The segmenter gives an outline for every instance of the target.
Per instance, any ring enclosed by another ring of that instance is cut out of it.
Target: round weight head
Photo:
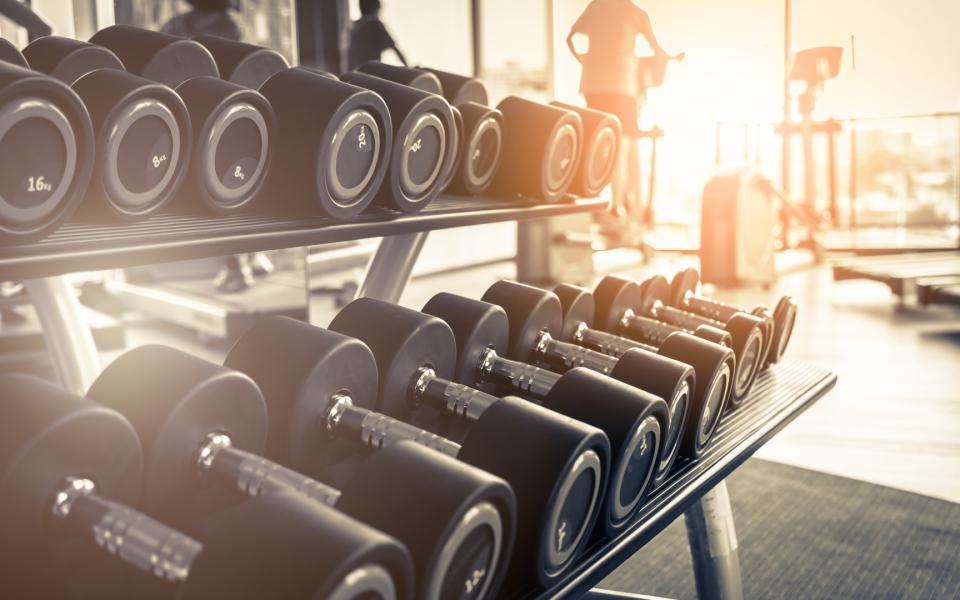
[[[594,324],[598,329],[614,333],[618,332],[625,313],[629,311],[637,311],[642,298],[641,292],[636,283],[616,276],[606,276],[599,283],[594,292],[595,309]]]
[[[330,444],[337,434],[326,429],[326,415],[336,395],[348,396],[354,406],[373,409],[377,403],[378,381],[377,364],[369,348],[359,340],[283,316],[273,316],[260,320],[237,341],[223,362],[226,367],[240,371],[250,376],[263,393],[269,412],[269,430],[266,457],[310,475],[325,466],[344,459],[356,449],[348,444]]]
[[[763,327],[762,331],[764,344],[761,350],[760,367],[761,370],[769,366],[769,358],[775,331],[775,323],[772,313],[764,306],[758,305],[749,313],[757,317],[763,321]]]
[[[399,175],[400,188],[409,201],[416,202],[425,198],[436,183],[440,175],[447,149],[448,134],[441,117],[432,112],[422,112],[403,122],[396,138],[401,142],[400,150]]]
[[[484,293],[482,300],[500,306],[507,314],[510,328],[508,354],[511,358],[524,362],[536,362],[536,343],[542,332],[546,332],[555,337],[560,335],[563,323],[562,310],[559,298],[551,292],[516,282],[503,280],[495,283]]]
[[[638,311],[642,315],[650,315],[657,305],[668,305],[671,293],[670,285],[666,278],[660,275],[656,275],[646,280],[640,284],[640,289],[642,296]]]
[[[87,73],[100,69],[126,70],[118,57],[110,50],[104,47],[69,38],[57,36],[45,36],[30,43],[24,50],[24,54],[33,69],[46,73],[70,85]]]
[[[458,107],[463,114],[467,123],[463,145],[463,154],[461,158],[462,186],[467,193],[478,194],[489,188],[499,168],[502,156],[503,134],[503,118],[501,113],[495,109],[468,102]]]
[[[465,134],[463,117],[458,108],[451,106],[450,108],[453,119],[454,127],[448,130],[447,151],[445,159],[444,169],[442,182],[440,185],[441,190],[445,190],[449,187],[457,172],[461,158],[462,150],[463,138]]]
[[[733,343],[732,348],[736,354],[737,364],[737,369],[735,374],[734,389],[731,395],[731,407],[738,406],[750,391],[759,369],[764,342],[762,333],[763,321],[755,316],[740,312],[733,315],[726,323],[726,329],[731,335]]]
[[[735,356],[732,350],[685,333],[674,333],[666,338],[659,350],[661,354],[688,364],[694,368],[696,373],[696,387],[686,421],[683,428],[680,450],[681,455],[694,459],[700,456],[709,443],[732,391],[736,362]]]
[[[790,296],[784,296],[779,300],[774,313],[774,320],[775,326],[774,337],[771,347],[770,355],[767,360],[772,363],[779,362],[791,338],[796,318],[797,310],[797,305]]]
[[[227,510],[213,518],[207,526],[211,533],[203,541],[204,546],[176,597],[182,600],[217,598],[255,599],[260,598],[295,598],[411,600],[413,596],[413,567],[410,555],[398,541],[346,515],[293,493],[283,492],[259,496]]]
[[[6,39],[0,38],[0,61],[4,61],[23,68],[30,68],[23,54],[21,54],[13,44]]]
[[[698,325],[692,334],[700,338],[729,348],[733,348],[733,338],[729,331],[710,325]]]
[[[563,311],[563,326],[559,337],[563,340],[572,340],[581,327],[591,327],[596,310],[593,295],[587,290],[581,287],[568,284],[561,284],[554,288],[554,292],[560,300]]]
[[[600,192],[611,180],[615,169],[619,143],[619,133],[612,121],[596,129],[584,155],[583,176],[585,192],[596,194]]]
[[[139,499],[143,465],[140,444],[135,432],[127,421],[114,411],[66,391],[46,381],[28,375],[0,374],[0,410],[4,416],[0,423],[0,528],[0,574],[7,589],[28,574],[36,576],[39,566],[52,558],[52,545],[60,541],[54,528],[53,503],[56,493],[65,487],[69,477],[83,477],[93,481],[99,494],[119,502],[133,504]]]
[[[177,523],[205,514],[224,504],[234,502],[236,494],[227,492],[214,485],[204,486],[199,463],[199,451],[211,432],[229,435],[233,446],[257,454],[261,453],[266,442],[267,414],[263,398],[255,383],[246,375],[165,346],[143,346],[127,352],[108,366],[93,384],[88,393],[90,399],[116,409],[130,420],[140,437],[146,457],[142,505],[145,511],[159,518]]]
[[[564,373],[544,399],[543,406],[559,413],[597,427],[607,434],[611,445],[611,475],[608,481],[606,500],[600,518],[606,535],[613,538],[630,523],[656,472],[662,432],[669,423],[668,407],[663,399],[600,373],[583,368],[576,368]]]
[[[345,306],[331,322],[329,329],[362,340],[373,351],[380,373],[378,410],[390,415],[403,418],[416,408],[410,401],[410,391],[421,367],[430,367],[439,378],[450,379],[454,376],[457,356],[456,341],[450,327],[442,319],[390,303],[369,298],[360,298]]]
[[[101,181],[110,203],[117,213],[128,218],[144,217],[160,209],[173,195],[185,175],[191,150],[189,146],[192,135],[186,109],[181,99],[168,87],[148,83],[117,103],[99,128],[98,145],[103,161],[99,167]]]
[[[699,282],[699,274],[696,269],[691,268],[687,268],[676,273],[670,283],[669,305],[677,307],[683,307],[686,303],[686,297],[690,294],[695,293]]]
[[[504,478],[513,488],[518,504],[518,520],[517,539],[508,580],[513,583],[534,581],[546,588],[570,568],[579,550],[586,541],[600,510],[610,464],[610,444],[605,434],[598,429],[524,400],[508,396],[490,406],[471,427],[458,457],[465,462]]]
[[[474,599],[494,596],[504,576],[516,528],[516,501],[507,483],[501,479],[462,462],[411,442],[404,442],[380,449],[360,464],[353,478],[344,486],[338,509],[400,540],[413,555],[418,585],[416,597],[434,600],[453,598]]]
[[[554,201],[563,196],[569,188],[575,175],[581,152],[581,122],[579,116],[567,110],[567,114],[557,121],[553,131],[547,140],[543,155],[543,161],[541,167],[541,184],[547,200]]]
[[[693,367],[677,360],[661,355],[639,349],[631,349],[622,355],[611,373],[613,378],[643,390],[665,400],[667,408],[667,418],[659,422],[661,437],[661,449],[658,456],[658,463],[654,473],[652,484],[655,488],[664,481],[677,455],[689,407],[692,403],[692,397],[696,387],[696,376]]]
[[[209,50],[216,61],[221,77],[226,80],[251,89],[258,89],[265,81],[278,72],[285,70],[290,67],[285,58],[275,50],[227,39],[212,35],[201,35],[193,38],[197,42],[201,44]]]
[[[509,336],[509,324],[507,316],[502,308],[493,304],[445,292],[441,292],[433,297],[424,306],[421,312],[441,319],[449,325],[455,335],[458,357],[454,380],[475,388],[477,382],[477,375],[483,353],[488,348],[492,349],[500,356],[506,356]]]
[[[358,104],[354,109],[348,111],[331,121],[324,139],[332,141],[327,149],[321,148],[317,182],[318,188],[326,191],[333,203],[340,208],[348,208],[358,205],[370,197],[371,182],[382,180],[385,161],[381,159],[385,146],[383,123],[379,119],[386,112],[386,107],[381,107],[384,112],[380,113]]]

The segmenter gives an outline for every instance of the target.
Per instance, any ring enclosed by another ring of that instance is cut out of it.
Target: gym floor
[[[839,375],[837,387],[760,450],[758,457],[960,503],[960,498],[960,403],[960,312],[948,308],[901,306],[883,284],[864,281],[833,282],[829,266],[801,268],[783,276],[772,291],[755,288],[710,290],[715,296],[745,306],[768,302],[778,294],[792,294],[801,308],[788,356],[828,367]],[[400,303],[419,309],[438,289],[478,297],[494,279],[515,276],[514,263],[503,263],[455,273],[414,279]],[[648,273],[671,273],[682,267],[696,265],[696,259],[679,257],[658,259],[653,265],[623,274],[640,277]],[[314,321],[324,324],[329,318],[314,311]]]

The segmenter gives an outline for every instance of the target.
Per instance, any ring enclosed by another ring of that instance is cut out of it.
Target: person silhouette
[[[348,68],[352,70],[363,63],[372,60],[381,60],[383,53],[389,50],[393,51],[403,65],[407,65],[406,59],[396,44],[380,17],[381,5],[380,0],[360,0],[361,18],[353,23],[350,33],[348,55]]]
[[[203,34],[209,34],[237,41],[244,41],[246,35],[240,24],[231,12],[236,10],[235,0],[188,0],[192,10],[173,17],[162,26],[161,32],[169,34],[188,38]]]
[[[640,215],[639,155],[637,148],[637,138],[642,134],[638,124],[638,106],[644,97],[645,87],[636,52],[638,36],[643,38],[653,51],[655,58],[665,60],[667,55],[657,41],[648,14],[631,0],[592,0],[571,28],[566,40],[568,48],[582,67],[579,90],[589,107],[616,115],[620,121],[624,134],[613,182],[613,215],[615,223],[623,224],[622,219]],[[586,36],[588,46],[585,52],[578,52],[575,42],[577,36]],[[638,219],[630,219],[629,225],[638,225]]]

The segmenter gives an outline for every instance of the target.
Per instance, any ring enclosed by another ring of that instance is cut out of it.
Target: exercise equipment
[[[450,106],[441,96],[375,76],[359,72],[351,72],[341,76],[344,81],[368,89],[381,95],[389,108],[392,120],[394,145],[391,154],[387,177],[377,196],[379,204],[408,213],[418,212],[427,206],[440,192],[455,164],[457,151],[455,118]]]
[[[0,39],[0,164],[4,168],[0,176],[0,244],[15,243],[40,238],[52,231],[71,215],[82,201],[93,170],[94,138],[90,115],[77,94],[57,79],[28,70],[26,60],[10,43]]]
[[[731,407],[737,406],[749,392],[765,358],[764,351],[767,347],[764,335],[765,323],[763,319],[740,311],[723,323],[692,313],[678,309],[669,305],[671,293],[670,286],[665,277],[658,275],[647,279],[639,285],[641,303],[635,306],[636,313],[691,331],[701,326],[720,327],[729,333],[736,358],[736,367],[731,398]],[[625,280],[608,276],[597,287],[598,304],[610,305],[618,304],[618,296]],[[638,322],[641,328],[645,322]]]
[[[430,73],[440,81],[443,94],[450,104],[456,106],[469,102],[485,105],[489,104],[488,94],[485,85],[479,79],[422,66],[417,68]]]
[[[503,130],[504,136],[501,166],[495,179],[494,188],[501,194],[524,196],[550,202],[558,201],[566,194],[574,180],[580,158],[583,136],[581,119],[577,113],[553,106],[546,105],[514,96],[509,96],[499,103],[497,107],[503,115]]]
[[[374,353],[380,371],[378,405],[381,411],[403,418],[429,406],[468,425],[457,455],[460,459],[506,479],[514,489],[518,503],[518,526],[514,557],[506,579],[508,588],[533,582],[547,588],[572,567],[599,515],[610,465],[610,443],[603,431],[516,397],[499,398],[453,382],[457,355],[455,337],[449,326],[439,318],[370,298],[359,298],[343,308],[331,323],[329,328],[364,341]]]
[[[477,195],[486,191],[492,184],[501,164],[503,140],[503,116],[500,110],[469,101],[456,106],[463,121],[459,160],[449,185],[449,190],[455,193],[470,195]]]
[[[670,283],[670,305],[681,309],[708,317],[719,322],[727,322],[736,315],[747,311],[712,298],[697,294],[697,289],[700,283],[699,274],[695,269],[689,268],[676,273]],[[762,366],[778,362],[782,356],[791,336],[797,313],[797,305],[790,296],[781,296],[772,314],[767,308],[761,305],[748,312],[764,321],[764,342]]]
[[[274,75],[259,89],[274,107],[279,123],[278,136],[281,142],[274,162],[283,167],[272,169],[267,184],[272,202],[270,212],[301,214],[324,214],[337,219],[348,219],[357,215],[369,206],[382,186],[392,160],[391,154],[394,144],[394,128],[388,107],[376,93],[303,68],[291,68]]]
[[[145,346],[130,351],[111,363],[91,387],[87,397],[126,414],[146,447],[147,464],[143,492],[143,505],[149,512],[183,524],[240,498],[291,489],[400,539],[412,552],[417,576],[416,598],[440,599],[444,590],[460,588],[475,568],[492,572],[503,565],[486,563],[508,554],[502,547],[510,538],[512,499],[507,483],[415,444],[392,444],[367,458],[341,491],[260,455],[268,436],[267,406],[257,384],[245,374],[163,346]],[[350,435],[375,448],[384,442],[353,420],[359,413],[341,405],[340,422],[330,426],[328,434]],[[264,340],[258,331],[230,354],[248,353],[247,344]],[[367,350],[368,365],[357,366],[356,372],[376,375],[376,365]],[[259,348],[257,357],[275,373],[277,365]],[[442,490],[431,487],[434,481],[445,481]],[[404,519],[396,519],[399,506],[403,507]],[[318,429],[322,424],[315,419],[309,423]],[[281,406],[278,422],[285,425]],[[369,404],[376,398],[371,389]]]
[[[216,61],[210,51],[204,46],[196,41],[176,36],[126,25],[112,25],[97,32],[89,39],[90,43],[108,48],[118,56],[126,68],[130,72],[173,88],[194,77],[207,76],[216,77],[220,76]]]
[[[204,46],[212,55],[215,60],[221,79],[252,89],[259,89],[270,77],[289,68],[287,60],[278,52],[272,49],[227,39],[213,35],[201,35],[193,37],[194,41]]]
[[[412,568],[408,552],[395,540],[363,524],[306,499],[286,494],[267,495],[237,506],[198,541],[130,507],[137,501],[143,472],[142,450],[132,425],[116,412],[29,375],[5,374],[0,377],[4,415],[0,455],[0,505],[4,535],[0,537],[0,569],[6,593],[19,597],[62,596],[66,582],[56,574],[61,555],[77,555],[76,545],[99,550],[102,555],[148,575],[149,580],[129,578],[145,586],[162,585],[176,598],[354,598],[359,593],[381,593],[378,597],[412,599]],[[123,596],[140,596],[145,590],[124,589]],[[95,581],[102,593],[109,582]]]
[[[509,356],[520,361],[543,365],[553,370],[565,371],[580,365],[601,372],[666,399],[671,415],[679,414],[679,418],[672,418],[664,434],[666,448],[677,447],[678,454],[697,459],[708,444],[729,388],[728,384],[733,368],[733,354],[720,349],[720,356],[705,364],[690,360],[691,356],[701,353],[704,345],[713,350],[714,345],[690,336],[677,336],[655,352],[646,346],[628,344],[622,341],[593,349],[581,344],[587,333],[597,338],[587,327],[592,319],[592,297],[588,294],[574,304],[565,289],[560,290],[563,296],[513,281],[498,281],[489,288],[481,299],[503,307],[510,322]],[[661,463],[655,476],[654,485],[659,485],[666,477],[670,465]]]
[[[83,219],[99,221],[120,219],[129,220],[144,218],[165,207],[181,186],[186,176],[192,150],[192,128],[189,113],[181,98],[171,88],[124,71],[124,65],[110,49],[63,37],[48,36],[37,40],[26,47],[24,53],[32,68],[57,76],[80,96],[91,116],[96,140],[96,168],[80,213]]]
[[[605,506],[600,518],[606,535],[613,537],[630,525],[661,464],[671,465],[676,455],[676,445],[669,449],[662,443],[670,426],[669,408],[662,398],[615,380],[603,374],[583,368],[576,368],[561,374],[505,358],[510,329],[507,315],[500,306],[448,293],[440,293],[431,298],[423,308],[424,313],[443,319],[454,332],[458,357],[454,380],[477,389],[490,389],[498,394],[513,393],[537,402],[547,408],[597,427],[606,433],[611,443],[612,459]]]
[[[611,181],[615,172],[622,134],[620,122],[616,115],[555,101],[551,105],[577,113],[580,117],[583,125],[583,150],[571,188],[571,192],[582,197],[596,197]]]

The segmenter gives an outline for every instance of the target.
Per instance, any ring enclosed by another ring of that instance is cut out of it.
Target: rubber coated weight
[[[174,88],[193,77],[203,76],[220,77],[217,64],[209,50],[196,41],[163,33],[125,25],[114,25],[100,30],[91,37],[90,42],[108,48],[119,57],[128,71],[146,78]]]
[[[368,74],[352,72],[342,76],[343,80],[380,94],[389,108],[393,126],[394,142],[387,177],[377,196],[382,205],[408,213],[418,212],[428,205],[441,191],[441,187],[454,165],[457,146],[451,142],[456,125],[450,106],[442,97]]]
[[[503,115],[504,125],[503,157],[500,169],[495,179],[494,188],[499,193],[507,195],[519,195],[549,202],[557,201],[566,194],[575,177],[580,157],[583,137],[581,120],[577,113],[512,96],[503,99],[497,107]]]
[[[5,593],[15,594],[16,589],[34,590],[19,597],[28,597],[36,594],[37,587],[50,583],[43,580],[55,545],[63,542],[53,527],[52,507],[56,491],[64,487],[67,478],[80,474],[95,481],[100,492],[119,502],[135,504],[139,497],[143,471],[142,452],[135,432],[128,422],[114,411],[72,394],[53,384],[31,376],[16,374],[0,374],[0,409],[4,416],[0,424],[0,526],[4,532],[0,539],[0,577],[3,581]]]
[[[3,167],[0,177],[0,244],[13,243],[40,238],[53,230],[76,210],[83,198],[93,170],[94,160],[94,134],[88,111],[75,92],[58,80],[0,60],[0,163]]]
[[[488,288],[480,300],[501,306],[508,316],[510,333],[508,351],[508,356],[523,362],[536,362],[537,358],[535,354],[538,338],[543,331],[553,334],[560,333],[563,324],[562,309],[559,300],[555,295],[533,287],[513,282],[499,281]]]
[[[732,336],[729,332],[710,325],[698,325],[692,332],[695,336],[729,348],[733,348],[733,340]]]
[[[488,95],[484,84],[478,79],[426,67],[417,67],[420,69],[431,73],[437,77],[441,84],[444,96],[451,105],[458,106],[468,101],[482,105],[489,105]]]
[[[361,598],[414,600],[414,570],[409,552],[399,542],[369,526],[317,503],[290,493],[276,493],[253,498],[211,519],[210,534],[204,538],[204,548],[177,598],[186,599],[222,598],[255,599],[270,597],[279,598],[319,598],[342,600]]]
[[[300,68],[294,68],[275,74],[259,89],[273,106],[277,116],[279,145],[266,186],[272,201],[269,210],[274,213],[304,215],[324,214],[337,219],[348,219],[359,214],[373,201],[387,173],[394,138],[392,121],[387,106],[379,95],[362,88]]]
[[[357,67],[356,71],[388,80],[434,94],[443,96],[443,90],[441,82],[435,74],[421,69],[408,67],[391,65],[378,61],[367,61]]]
[[[607,434],[611,445],[611,472],[606,495],[606,503],[600,517],[605,534],[612,537],[629,524],[649,486],[652,475],[657,467],[661,427],[665,431],[669,423],[668,408],[662,399],[588,369],[576,368],[556,377],[552,387],[538,400],[544,407],[599,428]],[[441,293],[433,297],[424,307],[423,312],[444,319],[455,333],[459,355],[457,373],[459,382],[477,388],[485,348],[493,349],[500,356],[505,355],[508,327],[507,315],[499,306],[451,294]],[[503,385],[501,392],[511,394],[515,392],[515,386]]]
[[[618,357],[617,363],[611,374],[616,379],[633,385],[665,400],[668,409],[669,419],[661,423],[661,449],[652,483],[655,488],[664,482],[678,454],[683,427],[696,385],[695,370],[683,362],[640,349],[629,349]],[[583,329],[590,330],[596,310],[593,294],[581,287],[562,283],[553,290],[560,300],[563,310],[562,340],[579,340]]]
[[[206,437],[213,432],[228,434],[233,447],[259,454],[263,451],[267,436],[267,410],[262,394],[253,381],[245,375],[164,346],[143,346],[127,352],[108,366],[89,389],[88,398],[115,409],[131,421],[143,443],[146,459],[142,506],[149,514],[176,524],[182,524],[237,501],[238,494],[215,485],[201,486],[198,476],[198,452]]]
[[[30,68],[22,53],[10,42],[4,38],[0,38],[0,60],[23,68]]]
[[[622,132],[619,120],[615,115],[595,110],[554,101],[551,105],[577,113],[581,118],[583,125],[583,150],[570,191],[574,194],[584,197],[595,197],[611,182],[616,168]]]
[[[271,105],[259,92],[216,78],[204,76],[192,78],[178,86],[176,91],[188,106],[196,141],[187,181],[189,193],[179,195],[178,202],[186,211],[226,214],[244,210],[252,203],[263,184],[276,148],[276,118]]]
[[[775,325],[773,342],[771,344],[771,348],[768,361],[772,363],[779,362],[791,338],[796,319],[797,310],[797,306],[793,299],[788,296],[784,296],[779,300],[773,316]]]
[[[449,142],[453,151],[453,155],[450,159],[450,164],[440,186],[442,192],[447,189],[457,174],[462,156],[464,132],[464,123],[462,114],[458,108],[451,106],[450,108],[453,116],[454,126],[449,135]]]
[[[105,47],[61,36],[45,36],[31,42],[24,50],[24,54],[32,69],[48,74],[70,85],[86,74],[99,69],[109,69],[124,71],[125,67],[115,53]]]
[[[463,118],[463,133],[461,137],[460,159],[449,188],[451,192],[470,195],[481,194],[491,186],[500,166],[502,156],[503,134],[503,117],[499,110],[471,102],[467,102],[457,107]]]
[[[192,39],[202,45],[212,54],[222,79],[252,89],[258,89],[273,75],[289,68],[287,60],[277,51],[267,48],[211,35],[199,35]]]

